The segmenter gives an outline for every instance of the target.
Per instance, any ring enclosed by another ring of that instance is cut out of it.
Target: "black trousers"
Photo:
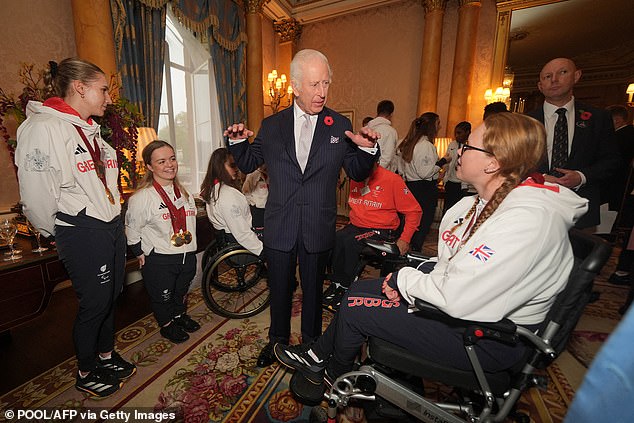
[[[443,214],[459,201],[463,198],[464,195],[460,185],[463,185],[459,182],[455,182],[447,181],[444,185],[444,205]]]
[[[433,222],[437,206],[438,198],[438,192],[437,181],[432,181],[420,180],[406,182],[406,184],[421,207],[423,213],[418,229],[414,234],[411,241],[411,248],[415,251],[421,251],[426,237]]]
[[[364,239],[377,239],[387,241],[393,241],[396,237],[396,231],[381,229],[363,228],[350,224],[336,232],[336,240],[331,259],[331,280],[348,288],[356,278],[358,266],[360,259],[360,254],[366,244],[362,243]]]
[[[330,357],[329,368],[333,377],[351,370],[354,361],[367,337],[374,336],[391,342],[417,354],[426,359],[443,365],[465,370],[471,369],[463,344],[462,336],[459,330],[437,321],[423,318],[408,312],[407,302],[402,301],[390,301],[381,293],[383,279],[355,281],[342,300],[341,306],[334,319],[313,347],[319,357]],[[485,371],[497,371],[506,369],[517,363],[524,355],[526,348],[523,343],[513,346],[501,344],[490,340],[483,340],[476,345],[476,352]],[[537,324],[528,329],[537,329]]]
[[[164,326],[175,317],[185,313],[187,308],[185,298],[196,272],[196,257],[194,253],[182,254],[158,254],[153,252],[146,256],[145,264],[141,270],[144,284],[149,295],[153,312],[159,326]]]
[[[295,246],[291,251],[282,251],[265,247],[265,255],[267,260],[270,294],[270,313],[269,342],[274,343],[278,342],[287,344],[290,336],[290,324],[292,309],[292,300],[296,268],[299,262],[299,269],[302,293],[301,330],[303,342],[309,342],[318,337],[322,331],[322,310],[321,305],[324,274],[330,250],[310,254],[305,248],[300,231]]]
[[[103,229],[56,225],[55,230],[56,247],[69,275],[79,302],[79,307],[73,329],[73,338],[80,372],[91,372],[96,366],[97,353],[111,352],[114,348],[114,311],[116,300],[122,290],[125,276],[126,247],[123,220],[119,219],[115,224]]]

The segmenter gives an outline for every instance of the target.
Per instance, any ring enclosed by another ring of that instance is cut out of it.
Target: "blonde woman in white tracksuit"
[[[122,358],[114,349],[114,310],[117,298],[122,290],[125,273],[126,246],[119,194],[117,183],[119,175],[116,151],[102,139],[99,126],[91,116],[103,116],[108,105],[112,103],[108,90],[108,84],[104,72],[94,64],[75,58],[67,58],[58,65],[52,62],[50,72],[57,96],[47,99],[44,103],[30,101],[27,106],[27,120],[18,128],[15,161],[18,171],[21,201],[26,218],[46,237],[55,241],[59,256],[66,268],[79,301],[79,308],[73,330],[73,338],[78,364],[78,372],[75,385],[78,390],[99,397],[110,396],[122,386],[122,381],[136,373],[136,367]]]

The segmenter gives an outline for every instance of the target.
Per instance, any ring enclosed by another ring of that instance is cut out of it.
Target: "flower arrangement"
[[[119,190],[122,191],[122,179],[130,187],[135,188],[137,180],[136,162],[137,128],[143,125],[144,119],[142,115],[130,101],[118,95],[120,86],[118,82],[119,78],[113,75],[110,84],[110,93],[113,103],[107,107],[104,116],[94,118],[101,126],[102,138],[116,150],[120,171]],[[9,129],[9,119],[13,119],[18,127],[26,118],[26,105],[32,100],[41,102],[55,95],[51,82],[50,69],[43,69],[35,70],[35,64],[21,63],[18,75],[23,88],[17,99],[0,88],[0,134],[7,144],[12,160],[14,156],[17,140],[11,137]]]

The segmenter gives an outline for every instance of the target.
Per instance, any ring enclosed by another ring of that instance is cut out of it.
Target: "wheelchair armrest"
[[[466,320],[455,318],[438,309],[436,306],[420,299],[415,299],[415,305],[418,310],[414,313],[423,317],[443,322],[453,327],[464,328],[463,339],[465,345],[473,345],[482,339],[490,339],[509,344],[514,344],[518,342],[519,338],[516,324],[510,320],[506,318],[496,322],[479,322]]]
[[[380,253],[384,256],[396,257],[400,256],[400,251],[397,246],[396,243],[392,242],[383,241],[367,239],[364,239],[365,244],[372,248]]]

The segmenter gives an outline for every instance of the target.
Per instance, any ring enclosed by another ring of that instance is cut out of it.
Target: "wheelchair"
[[[250,317],[259,313],[269,305],[270,297],[267,280],[265,263],[258,256],[236,243],[221,241],[217,236],[205,249],[202,260],[203,271],[202,284],[202,292],[206,305],[213,311],[223,317],[240,319]]]
[[[424,318],[444,321],[463,329],[463,345],[472,367],[471,371],[459,370],[422,359],[413,353],[398,346],[377,338],[369,338],[367,344],[367,359],[355,370],[338,377],[329,389],[322,387],[323,396],[309,398],[301,391],[303,375],[296,371],[291,380],[291,391],[305,403],[315,405],[326,399],[328,404],[327,411],[316,406],[311,414],[311,421],[334,421],[339,407],[347,406],[351,400],[384,405],[393,414],[401,413],[400,421],[413,418],[428,422],[500,422],[509,417],[522,422],[531,421],[528,416],[516,412],[516,403],[522,392],[534,386],[545,387],[548,378],[535,373],[548,367],[562,352],[589,299],[594,279],[610,256],[611,248],[607,241],[572,228],[569,234],[575,258],[574,265],[565,288],[558,295],[540,329],[535,333],[506,319],[491,323],[468,321],[452,318],[430,304],[420,300],[416,301],[417,314]],[[516,343],[521,339],[530,346],[524,358],[512,368],[501,372],[491,373],[483,370],[475,352],[475,346],[481,339],[491,339],[507,343]],[[436,402],[426,398],[402,376],[419,380],[434,381],[453,388],[457,400],[449,402]],[[386,255],[398,255],[391,244],[378,245]]]

